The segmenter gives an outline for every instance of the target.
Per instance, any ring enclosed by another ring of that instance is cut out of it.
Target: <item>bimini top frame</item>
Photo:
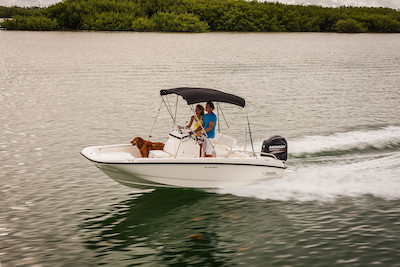
[[[217,90],[205,88],[200,88],[180,87],[182,88],[165,89],[160,91],[161,96],[170,94],[174,94],[182,96],[187,102],[189,106],[190,105],[202,102],[214,101],[215,102],[223,102],[245,107],[245,100],[238,96],[231,94],[222,92]]]
[[[245,99],[235,95],[219,91],[214,89],[185,87],[179,87],[181,88],[164,89],[159,91],[162,99],[160,107],[157,113],[156,120],[159,114],[161,107],[162,103],[164,103],[175,125],[176,125],[175,116],[173,116],[171,108],[164,100],[163,96],[167,95],[172,94],[178,95],[185,99],[188,105],[191,106],[192,111],[194,114],[197,121],[199,121],[193,108],[191,105],[203,102],[213,101],[214,102],[222,102],[231,104],[239,106],[243,108],[245,107]],[[255,156],[254,148],[250,126],[248,116],[246,111],[247,122],[253,154]],[[151,137],[151,134],[155,125],[155,121],[150,133],[149,138]],[[202,127],[204,132],[203,125]]]

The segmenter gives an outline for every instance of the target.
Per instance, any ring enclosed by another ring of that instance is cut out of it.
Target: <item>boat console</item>
[[[190,134],[186,132],[183,132],[176,130],[169,133],[169,137],[166,142],[163,150],[150,150],[149,154],[149,158],[166,158],[170,157],[185,158],[196,158],[200,157],[200,147],[196,140],[190,136]]]
[[[181,158],[200,158],[200,147],[196,139],[186,132],[176,130],[169,133],[169,137],[166,142],[163,150],[150,150],[149,154],[149,158],[168,158],[172,157]],[[215,151],[214,156],[219,157],[227,157],[231,154],[232,150],[236,145],[236,139],[226,135],[219,133],[217,133],[214,139],[214,147]]]

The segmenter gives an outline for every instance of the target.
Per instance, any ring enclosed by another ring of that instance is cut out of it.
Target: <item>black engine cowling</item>
[[[285,161],[286,161],[288,156],[287,149],[288,148],[286,139],[284,137],[276,135],[264,140],[261,151],[261,156],[266,156],[268,155],[263,155],[263,153],[267,153],[275,155],[278,159]]]

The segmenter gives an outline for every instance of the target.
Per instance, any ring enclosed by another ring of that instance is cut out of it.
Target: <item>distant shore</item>
[[[136,0],[93,0],[89,1],[77,0],[66,0],[46,8],[34,8],[0,7],[0,17],[11,18],[0,22],[0,27],[11,30],[55,31],[64,30],[125,31],[156,32],[279,32],[334,32],[357,33],[369,32],[374,33],[400,33],[400,11],[388,8],[356,7],[348,7],[330,8],[318,6],[289,5],[276,3],[236,0],[151,0],[144,1]]]

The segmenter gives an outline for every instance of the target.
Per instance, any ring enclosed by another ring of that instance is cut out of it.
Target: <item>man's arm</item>
[[[214,127],[215,123],[216,122],[210,121],[209,125],[205,130],[205,132],[208,132]]]

